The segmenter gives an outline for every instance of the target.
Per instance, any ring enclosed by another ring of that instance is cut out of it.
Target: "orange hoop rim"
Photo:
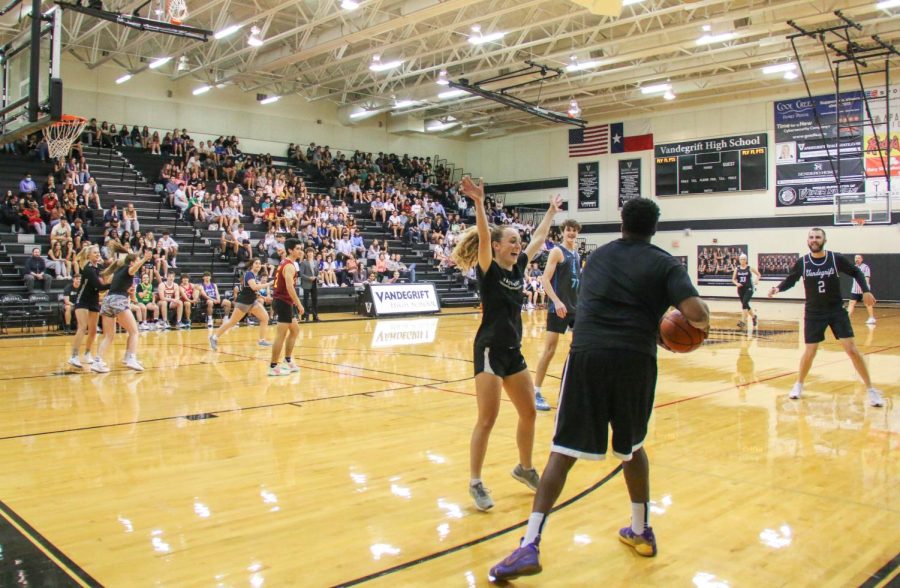
[[[54,121],[50,126],[55,126],[72,125],[79,124],[88,122],[86,118],[73,115],[65,115],[65,114],[61,116],[59,121]]]
[[[852,223],[856,226],[860,226],[858,227],[864,226],[867,222],[865,218],[861,217],[855,217],[852,219]]]

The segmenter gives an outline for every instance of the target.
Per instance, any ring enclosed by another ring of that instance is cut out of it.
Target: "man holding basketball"
[[[580,224],[573,219],[567,219],[561,225],[562,243],[554,247],[549,254],[542,278],[542,285],[550,302],[547,312],[547,323],[545,345],[537,364],[534,383],[536,408],[542,411],[550,411],[550,406],[541,394],[541,387],[550,362],[555,354],[560,336],[574,326],[577,295],[581,271],[581,260],[576,248],[576,240],[581,228]]]
[[[649,243],[656,230],[660,208],[650,199],[638,198],[629,200],[622,209],[622,238],[593,251],[582,273],[572,345],[563,372],[556,427],[549,459],[539,484],[526,532],[518,549],[490,570],[491,580],[502,581],[540,573],[539,545],[546,519],[565,484],[568,472],[578,458],[604,460],[608,447],[608,427],[613,426],[612,454],[623,461],[623,469],[632,507],[631,525],[619,530],[619,539],[641,556],[652,557],[657,553],[656,540],[649,523],[649,462],[643,445],[654,400],[657,370],[656,347],[659,321],[670,306],[676,306],[693,327],[708,330],[709,313],[679,260]]]
[[[843,256],[825,249],[826,239],[825,231],[820,228],[811,228],[808,234],[807,243],[810,252],[795,263],[787,277],[769,292],[769,298],[792,287],[803,277],[805,290],[804,337],[806,347],[800,361],[797,381],[788,395],[792,400],[801,398],[804,383],[821,342],[825,339],[825,330],[829,328],[842,345],[867,389],[869,403],[874,407],[882,407],[884,403],[880,391],[873,387],[867,367],[861,354],[855,344],[854,333],[847,311],[843,307],[839,272],[852,276],[862,292],[863,302],[868,306],[874,306],[875,301],[862,271]]]

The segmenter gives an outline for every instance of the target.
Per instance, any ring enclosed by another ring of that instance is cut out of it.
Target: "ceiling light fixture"
[[[644,0],[623,0],[622,3],[622,7],[637,4],[643,1]]]
[[[151,69],[156,69],[164,65],[173,59],[170,55],[166,57],[162,57],[155,60],[149,63],[148,67]]]
[[[116,85],[117,84],[121,84],[125,83],[131,79],[132,79],[133,75],[130,73],[126,73],[120,77],[115,80]]]
[[[762,74],[771,74],[787,72],[793,72],[796,68],[796,64],[791,62],[792,63],[785,63],[767,66],[762,68]]]
[[[705,34],[698,38],[695,43],[697,45],[711,44],[725,42],[734,39],[737,35],[733,32],[729,32],[713,35]]]
[[[244,26],[240,24],[234,24],[223,29],[215,33],[213,37],[217,40],[220,40],[229,36],[235,33],[241,29]]]
[[[667,90],[663,96],[664,99],[668,101],[674,100],[677,96],[671,90]]]
[[[785,80],[793,80],[799,78],[798,74],[792,71],[787,71],[783,76]]]
[[[373,111],[368,110],[364,108],[363,110],[349,114],[349,118],[354,119],[359,119],[368,117],[377,114]]]
[[[468,43],[478,46],[487,43],[498,41],[505,36],[506,32],[499,32],[490,33],[486,35],[482,34],[480,25],[475,25],[471,26],[472,33],[468,38]]]
[[[177,71],[181,72],[189,70],[189,61],[187,56],[183,55],[178,59]]]
[[[701,28],[703,32],[710,32],[712,27],[708,24],[704,24]]]
[[[449,85],[448,71],[444,70],[440,70],[436,83],[440,85],[445,86]]]
[[[341,4],[341,8],[350,11],[356,10],[359,6],[359,2],[352,0],[343,0]]]
[[[443,100],[455,98],[463,96],[469,94],[467,91],[459,89],[456,89],[447,91],[438,94],[438,98]]]
[[[256,26],[253,26],[249,37],[247,41],[247,44],[253,47],[259,47],[264,44],[264,40],[260,38],[260,28]]]
[[[671,85],[667,83],[658,84],[641,87],[641,93],[646,95],[651,94],[666,92],[671,90]]]
[[[883,10],[886,10],[892,8],[900,7],[900,0],[884,0],[876,4],[876,8]]]
[[[397,60],[386,62],[381,62],[381,56],[377,54],[372,56],[372,60],[369,69],[374,72],[381,72],[396,68],[403,64],[403,60]]]
[[[594,61],[578,62],[577,58],[574,54],[570,58],[570,62],[565,68],[567,72],[576,72],[594,68],[600,65],[600,61]]]
[[[273,96],[270,96],[260,100],[260,104],[264,105],[271,104],[278,101],[281,97],[277,95]]]
[[[207,93],[212,87],[209,85],[203,85],[193,90],[192,93],[194,96],[198,96]]]
[[[581,109],[576,99],[571,99],[567,113],[571,118],[578,118],[581,113]]]

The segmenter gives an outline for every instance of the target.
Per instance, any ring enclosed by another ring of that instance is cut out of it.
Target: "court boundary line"
[[[24,537],[60,569],[73,579],[77,584],[83,587],[98,587],[102,585],[88,573],[39,532],[6,503],[0,499],[0,515]]]
[[[875,572],[869,576],[869,578],[859,585],[859,588],[874,588],[890,577],[900,566],[900,552]],[[885,584],[885,586],[893,585],[893,580],[889,584]]]
[[[529,520],[525,519],[514,524],[455,546],[414,559],[352,580],[332,585],[332,588],[343,588],[357,585],[389,575],[457,552],[494,539],[526,526]],[[598,481],[565,501],[553,507],[548,514],[552,514],[588,496],[611,480],[622,471],[624,465],[620,464]]]

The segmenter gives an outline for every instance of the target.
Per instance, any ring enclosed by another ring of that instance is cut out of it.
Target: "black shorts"
[[[274,299],[272,303],[272,307],[277,323],[290,323],[299,316],[298,310],[294,304],[285,302],[279,299]]]
[[[474,372],[476,376],[480,373],[485,372],[502,378],[516,374],[528,368],[520,347],[491,347],[476,344],[474,348]]]
[[[862,293],[851,293],[850,296],[850,300],[856,301],[857,302],[861,302],[863,301],[863,297]]]
[[[547,331],[560,334],[565,334],[568,328],[574,328],[575,320],[575,313],[571,311],[568,312],[565,318],[559,318],[555,311],[548,310],[547,317]]]
[[[91,305],[87,305],[75,303],[75,307],[76,311],[80,309],[85,309],[91,312],[100,313],[100,305],[99,303]]]
[[[754,288],[738,288],[738,295],[741,301],[743,309],[748,310],[750,309],[750,301],[754,293]]]
[[[630,460],[633,453],[643,445],[654,402],[657,373],[656,358],[629,350],[601,350],[570,351],[563,372],[556,425],[551,451],[573,457],[596,460],[605,458],[608,447],[608,429],[611,424],[613,455],[622,460]]]
[[[804,339],[807,344],[819,343],[824,341],[826,328],[830,327],[833,334],[837,339],[843,339],[855,337],[848,313],[843,308],[839,308],[830,312],[814,314],[806,313],[804,323]]]

